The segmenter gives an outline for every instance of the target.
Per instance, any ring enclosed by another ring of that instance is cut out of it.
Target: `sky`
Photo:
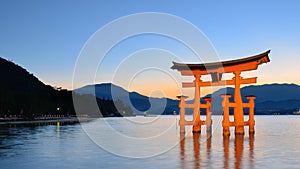
[[[260,66],[258,70],[243,74],[246,77],[258,76],[258,84],[277,83],[291,83],[300,84],[299,72],[300,54],[300,19],[299,1],[279,1],[269,0],[261,1],[257,0],[247,1],[185,1],[167,0],[163,1],[157,0],[147,1],[141,0],[124,1],[120,0],[100,1],[58,0],[47,1],[31,0],[22,1],[12,0],[0,0],[0,56],[25,68],[36,76],[43,82],[50,85],[69,89],[73,89],[73,77],[78,59],[89,39],[100,29],[122,17],[138,13],[153,12],[169,14],[183,19],[197,27],[207,38],[215,50],[219,60],[230,60],[250,56],[271,50],[270,56],[271,62]],[[192,95],[192,90],[183,90],[178,84],[183,80],[188,81],[193,79],[179,77],[180,73],[169,69],[172,65],[171,61],[176,59],[181,61],[199,63],[199,59],[195,58],[192,53],[181,43],[171,38],[153,34],[146,34],[138,36],[129,37],[119,42],[108,52],[103,60],[99,61],[95,75],[94,83],[112,82],[126,89],[139,92],[146,95],[174,97],[179,94]],[[159,68],[146,69],[149,65],[155,65]],[[138,59],[140,64],[135,64]]]

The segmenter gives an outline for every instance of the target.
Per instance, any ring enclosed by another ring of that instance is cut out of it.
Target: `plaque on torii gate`
[[[256,70],[258,66],[264,63],[268,63],[270,61],[269,56],[270,50],[263,53],[253,56],[235,60],[219,62],[196,64],[177,63],[173,61],[173,66],[170,68],[180,71],[182,76],[194,76],[195,78],[194,82],[182,83],[182,87],[195,87],[194,102],[191,104],[185,103],[186,96],[177,96],[180,100],[179,106],[180,108],[180,119],[179,123],[180,127],[180,132],[185,132],[185,125],[193,125],[193,132],[201,132],[201,125],[206,125],[207,131],[211,132],[211,113],[210,109],[211,105],[211,98],[205,98],[206,103],[204,104],[200,103],[200,87],[234,85],[234,101],[230,103],[229,99],[232,95],[228,94],[220,95],[223,99],[223,121],[222,123],[224,135],[230,135],[229,126],[235,126],[235,134],[244,134],[244,126],[249,126],[249,133],[254,134],[254,127],[255,123],[254,118],[254,102],[255,96],[246,96],[248,103],[243,103],[240,88],[240,84],[247,84],[256,83],[258,77],[246,78],[241,78],[241,72],[246,71]],[[184,117],[186,108],[190,108],[194,109],[193,114],[193,121],[186,121]],[[206,120],[200,120],[200,108],[206,108]],[[229,80],[223,80],[221,76],[225,73],[233,73],[234,77]],[[234,108],[234,121],[230,123],[229,116],[229,108]],[[249,120],[244,122],[244,113],[243,108],[249,108]],[[211,75],[211,81],[201,81],[201,75]]]

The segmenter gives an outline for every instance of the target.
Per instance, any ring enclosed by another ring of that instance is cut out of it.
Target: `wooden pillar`
[[[223,134],[224,136],[228,136],[230,135],[230,131],[229,126],[230,128],[229,115],[229,99],[231,96],[231,94],[224,94],[220,96],[223,98],[223,102],[222,105],[224,110],[223,111],[223,120],[222,124],[223,128]]]
[[[194,103],[193,120],[193,133],[199,133],[201,132],[201,128],[200,111],[200,87],[201,79],[200,81],[201,75],[195,75],[195,90]]]
[[[244,135],[244,121],[243,104],[240,89],[240,82],[241,78],[240,76],[241,72],[240,71],[236,71],[235,73],[234,71],[235,79],[234,77],[235,81],[234,100],[235,104],[234,111],[234,118],[235,130],[235,134],[239,134]]]
[[[245,97],[249,100],[249,134],[253,134],[255,133],[254,124],[255,126],[254,113],[254,109],[255,105],[254,100],[256,97],[252,95],[248,96]]]
[[[180,118],[179,123],[180,129],[180,133],[185,133],[185,126],[186,122],[185,117],[185,99],[189,97],[185,96],[181,95],[183,96],[177,96],[178,99],[180,99],[179,105],[180,111]]]
[[[206,127],[207,133],[211,133],[212,124],[211,115],[211,100],[213,100],[209,97],[207,97],[203,99],[206,101],[206,107],[207,105],[206,110]]]

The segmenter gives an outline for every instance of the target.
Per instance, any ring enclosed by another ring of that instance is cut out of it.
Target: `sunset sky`
[[[116,19],[135,13],[152,12],[167,13],[181,18],[194,25],[204,33],[217,52],[219,60],[230,60],[250,56],[264,52],[270,49],[270,63],[260,66],[258,70],[244,75],[246,76],[258,76],[258,84],[273,83],[291,83],[300,84],[299,74],[300,70],[300,19],[299,1],[279,1],[269,0],[261,1],[257,0],[249,1],[185,1],[187,2],[170,0],[162,1],[157,0],[149,1],[140,0],[128,1],[117,0],[103,1],[80,1],[64,0],[48,1],[28,0],[24,1],[10,0],[1,0],[0,5],[0,56],[25,68],[39,78],[44,83],[63,88],[72,89],[72,82],[75,65],[80,52],[87,41],[95,32]],[[180,59],[186,62],[200,62],[193,58],[191,52],[186,50],[182,44],[167,37],[155,35],[130,37],[113,47],[104,60],[99,64],[94,83],[112,82],[129,90],[134,90],[147,95],[159,96],[164,95],[173,99],[177,94],[186,92],[189,96],[191,91],[181,91],[180,86],[174,81],[181,76],[178,72],[169,69],[172,65],[172,54],[180,55]],[[161,66],[163,70],[142,70],[144,64],[133,64],[138,60],[142,63],[149,63]],[[149,50],[150,49],[162,49],[160,50]]]

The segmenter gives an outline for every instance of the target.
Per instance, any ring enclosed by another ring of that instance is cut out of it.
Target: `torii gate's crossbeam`
[[[245,71],[256,70],[261,64],[270,62],[269,56],[270,50],[261,54],[241,59],[233,60],[229,61],[208,63],[200,64],[189,64],[179,63],[173,62],[174,65],[170,68],[180,71],[182,76],[195,76],[195,82],[186,82],[182,83],[182,87],[195,87],[195,96],[193,104],[185,104],[184,99],[186,97],[180,97],[180,105],[181,111],[184,115],[184,108],[194,108],[193,121],[193,132],[201,132],[201,124],[206,122],[200,120],[200,108],[206,107],[210,106],[210,100],[207,100],[206,105],[200,103],[200,87],[212,86],[233,85],[235,86],[234,95],[234,103],[229,103],[228,96],[222,96],[224,99],[223,105],[224,109],[224,116],[223,121],[224,135],[229,135],[229,126],[235,126],[235,134],[244,134],[244,126],[249,124],[249,133],[254,133],[254,96],[248,97],[249,102],[243,104],[240,89],[240,85],[245,84],[256,83],[257,78],[255,77],[245,79],[240,76],[241,72]],[[234,122],[227,121],[227,111],[229,114],[229,107],[234,107]],[[225,73],[233,73],[235,77],[230,80],[222,80],[223,74]],[[245,107],[249,108],[249,121],[244,122],[244,115],[243,108]],[[211,75],[212,81],[202,81],[201,78],[202,75],[207,75]],[[186,122],[185,120],[181,118],[180,126],[182,127],[191,123]],[[211,108],[207,109],[207,113],[210,114],[210,109]],[[181,113],[180,117],[185,117]],[[208,118],[210,119],[210,115]]]
[[[260,64],[269,62],[270,60],[268,56],[270,52],[270,50],[265,52],[258,55],[253,56],[241,59],[219,62],[208,63],[198,64],[189,64],[179,63],[173,62],[174,65],[170,68],[175,69],[181,72],[182,75],[187,76],[193,75],[196,74],[200,74],[205,75],[203,74],[219,73],[223,74],[224,73],[229,73],[234,72],[237,70],[241,71],[245,71],[256,70]]]

